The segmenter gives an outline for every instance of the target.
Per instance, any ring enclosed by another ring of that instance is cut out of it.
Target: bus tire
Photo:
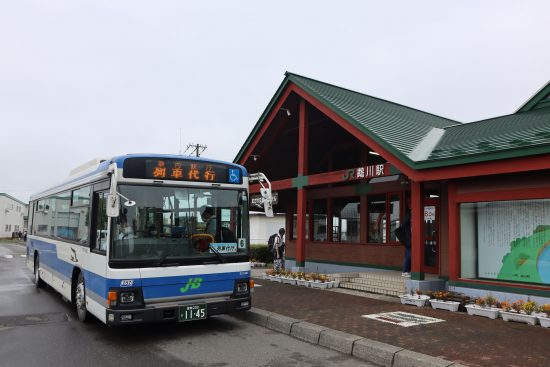
[[[86,291],[84,278],[82,272],[79,272],[78,278],[75,289],[75,298],[74,296],[76,310],[79,321],[85,323],[89,318],[89,314],[86,308]]]
[[[43,280],[40,278],[39,265],[39,256],[37,253],[34,260],[34,277],[33,281],[35,285],[35,288],[39,288],[43,286],[44,284]]]

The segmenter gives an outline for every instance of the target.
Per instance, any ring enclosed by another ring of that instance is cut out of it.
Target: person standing
[[[405,248],[405,253],[403,265],[403,271],[402,276],[406,277],[410,277],[411,267],[411,213],[410,209],[407,209],[402,225],[403,232],[403,237],[402,241]]]
[[[274,246],[273,244],[274,250],[274,270],[277,272],[281,270],[281,269],[285,269],[285,229],[280,227],[278,235],[275,237]]]

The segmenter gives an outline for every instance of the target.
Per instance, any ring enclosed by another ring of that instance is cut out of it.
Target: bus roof
[[[131,158],[148,158],[171,159],[179,159],[221,164],[232,166],[241,170],[243,177],[249,176],[245,167],[231,162],[222,161],[199,157],[178,155],[162,154],[136,153],[123,155],[115,156],[109,159],[97,159],[97,164],[84,171],[76,169],[71,171],[72,172],[76,171],[75,175],[70,176],[58,184],[31,196],[30,201],[34,200],[43,196],[47,193],[54,191],[75,182],[82,180],[86,178],[108,170],[110,164],[115,163],[119,168],[123,166],[125,160]]]

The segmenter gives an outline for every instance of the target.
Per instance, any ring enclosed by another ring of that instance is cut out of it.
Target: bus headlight
[[[123,304],[134,303],[135,301],[135,293],[133,292],[121,292],[120,295],[120,303]]]
[[[238,282],[236,286],[236,294],[244,294],[248,293],[248,288],[249,290],[248,283],[249,282]]]

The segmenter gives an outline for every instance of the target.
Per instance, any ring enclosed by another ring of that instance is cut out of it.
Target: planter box
[[[502,311],[502,317],[504,321],[512,321],[524,323],[531,325],[536,325],[537,321],[537,316],[524,314],[513,312]]]
[[[483,308],[476,305],[466,305],[467,313],[470,315],[476,315],[486,317],[492,319],[496,319],[499,317],[500,309],[496,308]]]
[[[282,278],[282,282],[283,284],[287,284],[296,285],[296,279],[290,278]]]
[[[328,283],[324,282],[325,283],[319,282],[318,282],[312,281],[314,282],[310,282],[310,286],[313,288],[323,289],[327,289],[328,287]]]
[[[423,295],[418,296],[416,295],[413,296],[409,295],[403,295],[399,296],[400,299],[402,304],[413,305],[419,307],[423,307],[430,298],[429,296]]]
[[[306,280],[297,280],[297,285],[300,286],[309,287],[309,282]]]
[[[440,300],[430,299],[430,303],[431,303],[433,309],[441,309],[450,311],[454,312],[458,311],[459,305],[460,307],[460,302],[450,301]]]
[[[539,321],[541,326],[546,328],[550,328],[550,318],[548,317],[543,316],[539,315],[538,318]]]

